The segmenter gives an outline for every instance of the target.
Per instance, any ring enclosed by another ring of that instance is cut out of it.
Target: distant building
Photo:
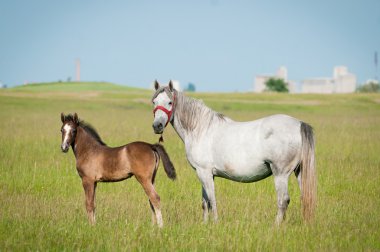
[[[356,88],[357,80],[356,76],[353,74],[348,72],[348,68],[344,66],[335,66],[333,72],[333,78],[315,78],[303,80],[301,83],[301,92],[304,93],[350,93],[355,92]]]
[[[259,75],[255,76],[254,88],[254,92],[260,93],[265,91],[266,87],[265,83],[270,79],[281,79],[285,81],[288,85],[289,92],[293,93],[294,91],[295,93],[295,82],[293,81],[289,81],[288,78],[288,72],[286,67],[282,66],[277,70],[277,73],[275,74],[263,75]]]
[[[375,84],[379,84],[379,81],[375,79],[369,79],[364,83],[367,84],[374,83]]]

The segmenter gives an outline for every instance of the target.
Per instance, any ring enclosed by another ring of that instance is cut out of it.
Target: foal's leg
[[[157,224],[157,222],[155,210],[153,205],[150,199],[149,198],[149,202],[152,212],[152,222],[153,224]],[[158,162],[156,163],[155,170],[154,170],[151,182],[154,188],[155,179],[159,163],[158,164],[159,160],[157,156],[157,158]]]
[[[89,221],[91,225],[94,225],[95,223],[95,198],[96,182],[92,180],[85,178],[82,179],[82,183],[85,193],[85,198],[86,196],[85,204]]]
[[[208,211],[211,209],[213,213],[214,221],[215,222],[217,222],[218,217],[216,203],[215,191],[213,174],[212,173],[205,170],[200,169],[196,169],[197,173],[199,179],[202,184],[202,200],[203,216],[203,220],[206,224],[208,220]]]
[[[140,183],[143,187],[145,192],[147,195],[149,199],[150,205],[152,209],[152,211],[155,215],[156,217],[157,225],[161,228],[163,227],[163,223],[162,216],[160,208],[160,198],[155,189],[153,185],[149,179],[140,179],[137,177],[136,177]]]
[[[150,207],[152,211],[152,221],[153,225],[156,224],[157,224],[156,215],[154,207],[151,201],[150,202],[150,198],[149,201]]]
[[[288,181],[289,175],[285,174],[281,174],[279,175],[275,175],[274,178],[275,186],[277,194],[277,200],[278,210],[276,218],[276,225],[280,225],[285,218],[287,208],[289,204],[290,200],[290,198],[288,192]]]

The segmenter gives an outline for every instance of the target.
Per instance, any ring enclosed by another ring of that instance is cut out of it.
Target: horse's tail
[[[163,163],[164,169],[167,175],[170,179],[175,180],[176,178],[176,172],[174,167],[164,147],[160,144],[153,144],[152,147],[153,150],[158,153],[158,154],[161,158]]]
[[[302,179],[301,187],[302,209],[303,216],[306,221],[309,221],[313,218],[316,205],[317,188],[316,179],[315,154],[315,149],[313,131],[312,127],[306,123],[301,122],[302,149],[302,155],[300,169],[301,167],[301,181]]]

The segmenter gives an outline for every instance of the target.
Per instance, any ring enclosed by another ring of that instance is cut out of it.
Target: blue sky
[[[75,59],[81,59],[81,79],[85,81],[106,81],[137,87],[148,87],[155,78],[164,83],[171,79],[179,80],[183,87],[189,82],[194,83],[199,91],[248,91],[253,89],[254,75],[273,73],[282,65],[287,66],[289,78],[296,81],[312,77],[330,77],[335,65],[346,65],[352,73],[356,74],[360,83],[375,77],[374,52],[380,50],[380,0],[349,1],[336,0],[303,1],[299,0],[279,1],[234,1],[230,0],[186,1],[67,0],[63,1],[53,0],[1,0],[0,5],[0,81],[9,86],[19,85],[25,82],[47,82],[75,78]]]

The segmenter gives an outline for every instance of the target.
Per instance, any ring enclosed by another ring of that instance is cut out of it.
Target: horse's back
[[[260,137],[260,141],[265,159],[272,163],[272,169],[278,170],[286,167],[287,166],[295,166],[299,161],[301,155],[302,149],[301,121],[295,118],[285,115],[274,115],[263,120],[262,129],[262,133]]]
[[[253,182],[265,178],[271,174],[270,163],[281,163],[296,158],[301,149],[300,121],[292,117],[285,115],[274,115],[253,121],[245,122],[231,122],[221,126],[219,132],[215,134],[213,146],[213,163],[216,164],[216,172],[220,177],[224,174],[231,179],[246,182]]]
[[[263,118],[261,121],[258,133],[259,142],[260,141],[267,144],[280,144],[280,142],[285,143],[292,142],[296,141],[300,143],[301,142],[300,131],[301,122],[297,119],[287,115],[279,114]]]
[[[301,122],[297,119],[287,115],[281,114],[277,114],[252,121],[242,122],[235,122],[235,121],[227,123],[221,126],[219,133],[215,138],[222,139],[223,142],[226,138],[235,143],[240,144],[254,145],[269,144],[273,141],[276,142],[290,140],[298,137],[296,135],[300,136],[300,128]],[[296,139],[300,141],[300,138]]]

